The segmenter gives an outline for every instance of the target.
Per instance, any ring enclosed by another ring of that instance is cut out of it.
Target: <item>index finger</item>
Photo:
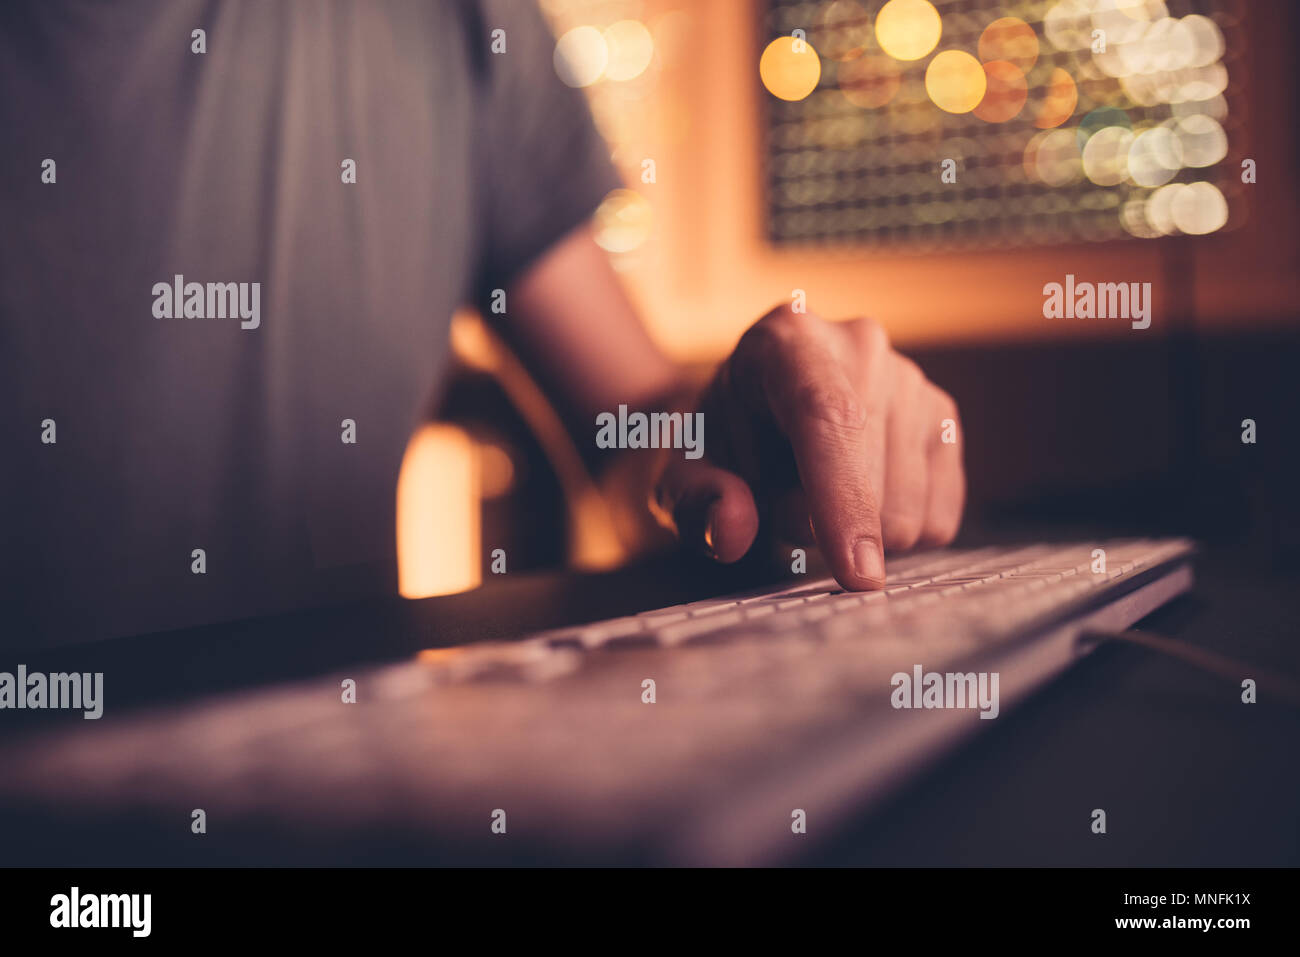
[[[881,422],[872,423],[873,416],[884,419],[883,403],[868,403],[858,394],[828,342],[818,335],[782,335],[778,348],[763,349],[753,379],[761,390],[762,398],[778,428],[789,439],[819,546],[836,579],[848,590],[881,588],[885,579],[878,496],[868,477],[868,463],[883,454],[883,448],[871,449],[870,435],[883,433]]]

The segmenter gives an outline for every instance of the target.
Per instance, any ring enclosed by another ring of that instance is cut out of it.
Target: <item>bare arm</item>
[[[508,292],[511,321],[508,334],[534,373],[569,412],[583,423],[591,423],[598,412],[614,410],[620,402],[636,408],[660,401],[681,387],[680,369],[659,350],[645,330],[602,249],[595,242],[588,226],[572,231],[533,265]]]

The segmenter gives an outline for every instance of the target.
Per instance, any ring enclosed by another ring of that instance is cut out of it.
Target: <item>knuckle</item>
[[[860,318],[853,323],[854,331],[860,344],[868,353],[890,349],[890,341],[887,331],[879,321],[871,318]]]
[[[774,308],[762,317],[756,325],[763,325],[782,330],[803,328],[820,322],[819,316],[810,311],[795,311],[791,303],[785,303]]]
[[[927,381],[923,372],[917,363],[911,359],[900,354],[896,354],[896,373],[899,385],[905,388],[914,390],[924,385]]]
[[[737,350],[756,356],[769,356],[774,352],[786,352],[794,342],[809,338],[810,330],[821,321],[808,313],[793,313],[787,305],[771,311],[747,329],[738,343]]]

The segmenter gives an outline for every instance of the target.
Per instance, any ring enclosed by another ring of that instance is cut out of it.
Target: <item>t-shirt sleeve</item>
[[[583,92],[562,83],[554,67],[555,39],[533,0],[484,0],[480,6],[485,50],[478,123],[477,156],[481,240],[477,295],[482,299],[491,288],[504,288],[554,243],[591,216],[602,199],[621,183],[610,159],[609,150],[595,126]],[[505,30],[505,52],[490,53],[490,34],[497,29]]]

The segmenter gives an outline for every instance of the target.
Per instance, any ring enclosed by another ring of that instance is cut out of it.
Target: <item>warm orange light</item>
[[[987,87],[983,98],[974,110],[974,115],[987,122],[998,123],[1009,121],[1020,113],[1027,99],[1027,83],[1024,75],[1018,65],[1005,60],[995,60],[984,64]]]
[[[978,44],[979,58],[984,62],[1003,60],[1013,63],[1023,73],[1028,73],[1038,59],[1039,45],[1036,34],[1027,23],[1017,17],[1004,17],[994,21],[983,31]]]
[[[480,558],[480,516],[478,463],[473,440],[460,428],[445,424],[430,424],[419,429],[409,442],[397,483],[397,545],[400,594],[408,599],[455,593],[477,587],[481,581]]]
[[[958,114],[971,112],[982,101],[987,89],[987,78],[983,67],[975,57],[963,51],[948,50],[936,55],[927,68],[925,82],[927,92],[935,105],[947,112]]]
[[[806,40],[788,36],[782,36],[770,42],[761,56],[759,67],[762,83],[771,94],[783,100],[796,101],[804,99],[815,89],[820,79],[821,71],[820,57]]]
[[[937,46],[942,32],[942,23],[939,13],[928,0],[889,0],[879,12],[875,27],[877,40],[884,52],[897,59],[907,61],[917,60],[925,56]]]
[[[1066,122],[1074,113],[1078,100],[1078,92],[1076,84],[1068,72],[1061,68],[1056,68],[1050,75],[1043,100],[1039,103],[1034,124],[1038,129],[1052,129]]]
[[[499,445],[489,442],[483,442],[478,447],[480,466],[481,497],[485,500],[497,498],[509,492],[514,485],[515,471],[514,464],[509,453]]]
[[[466,311],[453,316],[450,338],[454,353],[460,361],[494,376],[541,445],[561,485],[569,514],[569,560],[574,567],[595,570],[614,567],[627,558],[627,553],[617,533],[609,504],[592,481],[561,419],[523,365],[477,314]],[[474,565],[476,579],[480,568],[477,543]],[[483,480],[476,475],[476,489],[483,489]],[[483,458],[479,454],[474,460],[477,465]]]
[[[455,661],[465,656],[468,649],[464,647],[450,647],[442,648],[421,649],[416,656],[417,660],[430,665],[439,665]]]

